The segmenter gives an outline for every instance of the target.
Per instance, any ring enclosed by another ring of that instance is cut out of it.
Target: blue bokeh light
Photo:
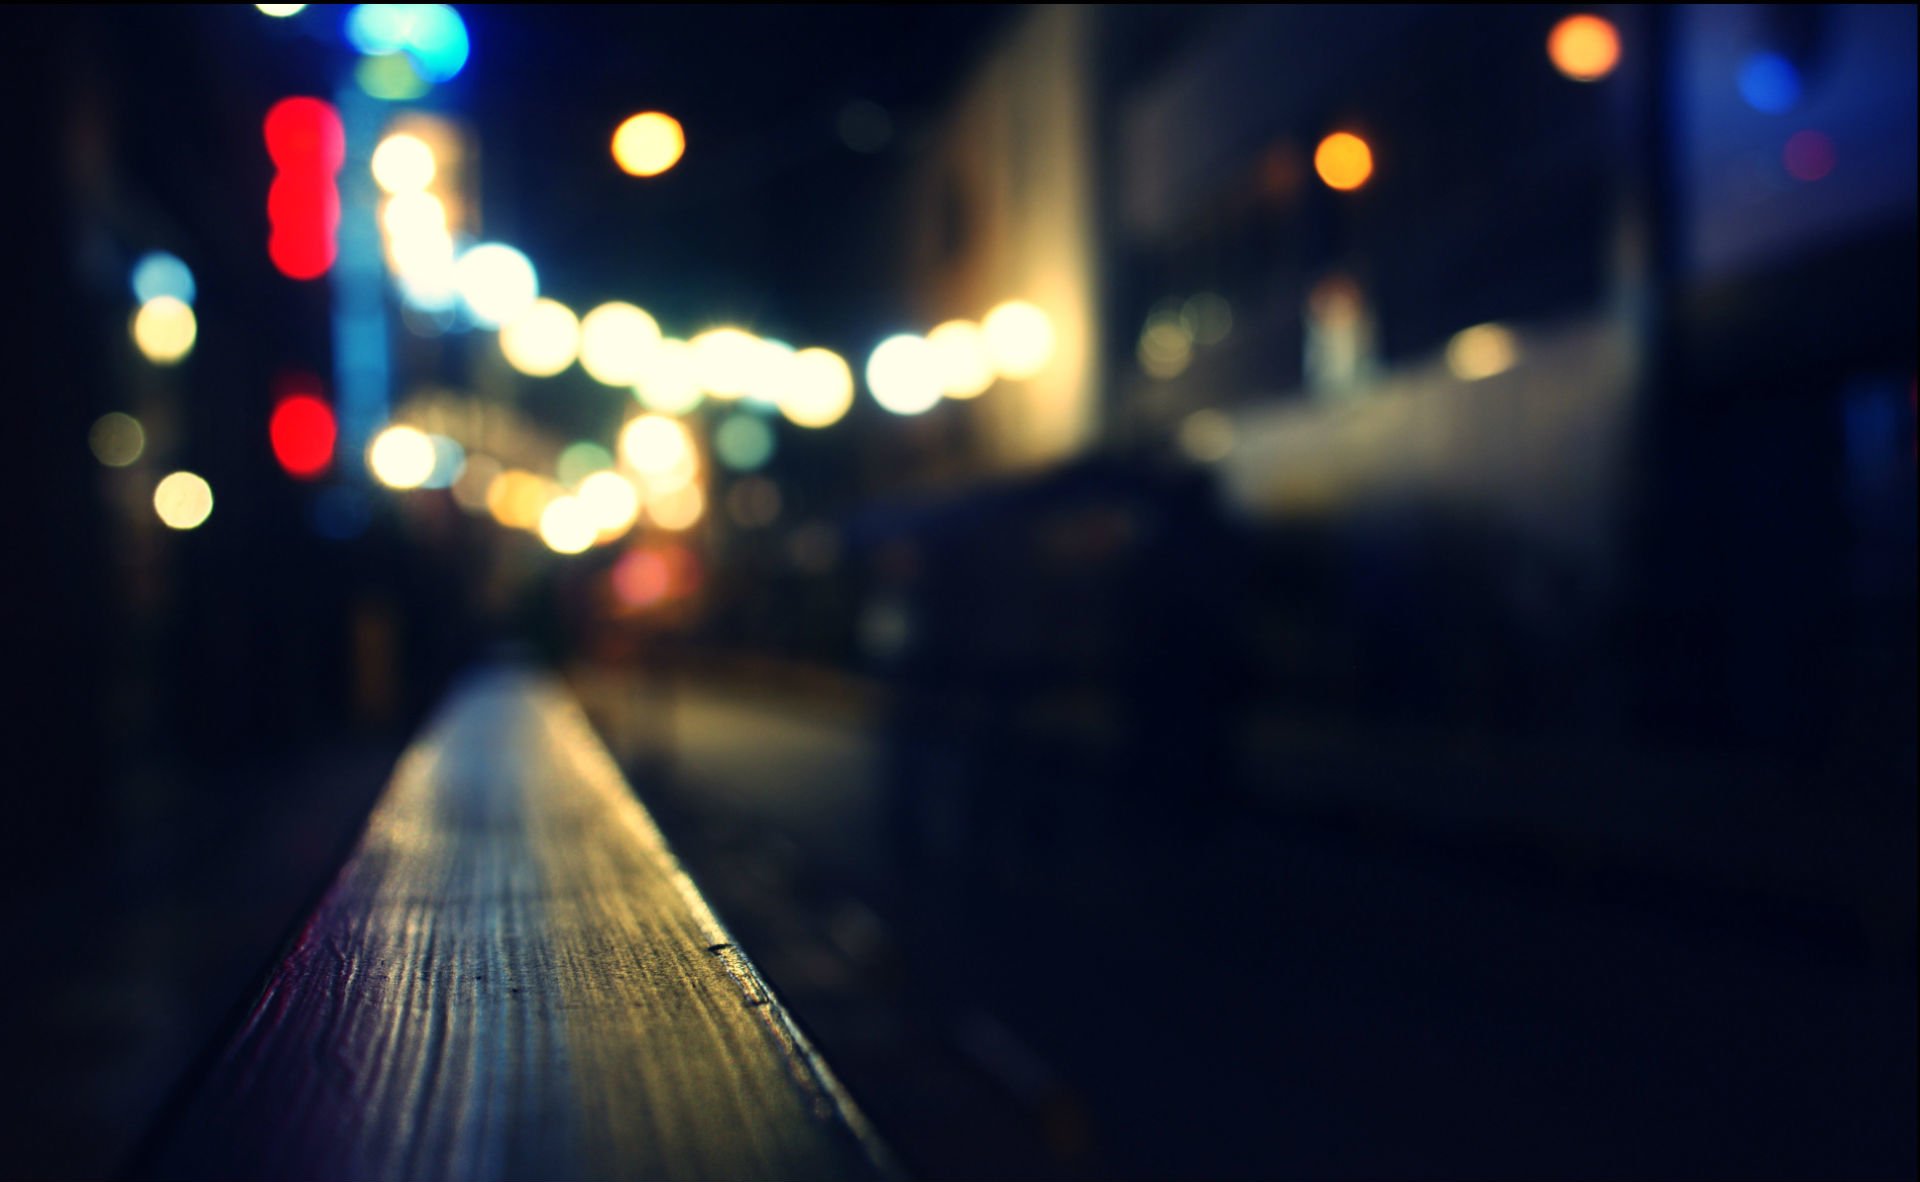
[[[1776,114],[1791,110],[1800,100],[1802,84],[1799,72],[1789,60],[1778,53],[1762,52],[1749,56],[1740,68],[1737,83],[1742,97],[1754,109],[1765,113]]]
[[[136,299],[142,304],[162,296],[170,296],[190,305],[195,301],[196,287],[191,270],[182,260],[167,252],[152,252],[139,259],[131,274],[131,285]]]
[[[456,76],[468,61],[470,45],[464,21],[452,7],[442,4],[362,4],[352,7],[346,19],[345,36],[360,53],[370,56],[405,51],[420,76],[429,82],[444,82]]]

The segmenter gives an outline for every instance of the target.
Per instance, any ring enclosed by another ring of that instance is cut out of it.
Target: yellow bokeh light
[[[813,428],[829,426],[844,417],[854,402],[854,380],[850,368],[842,357],[828,349],[815,347],[800,350],[789,361],[787,383],[782,392],[779,408],[783,415],[798,426]]]
[[[699,521],[705,509],[705,497],[697,485],[690,483],[656,496],[647,504],[647,515],[657,525],[665,530],[676,531],[688,529]]]
[[[684,414],[696,408],[704,398],[695,352],[689,342],[668,338],[663,340],[645,357],[643,370],[635,384],[636,397],[649,409],[665,414]]]
[[[590,474],[582,481],[575,495],[577,500],[588,509],[601,538],[617,536],[630,528],[638,518],[642,503],[640,492],[633,482],[618,472],[604,470]]]
[[[486,490],[486,507],[497,522],[509,528],[532,530],[537,528],[546,507],[559,493],[551,482],[524,470],[510,469],[493,477]]]
[[[603,384],[626,387],[634,386],[643,375],[650,355],[662,341],[658,323],[645,311],[629,303],[616,301],[599,305],[587,313],[580,321],[579,361],[588,374]]]
[[[396,194],[386,201],[381,212],[382,225],[392,243],[399,244],[420,240],[434,242],[444,238],[449,242],[448,253],[452,254],[446,207],[436,195],[415,191]]]
[[[694,455],[693,443],[686,427],[677,420],[658,414],[649,414],[636,417],[624,426],[617,441],[621,458],[635,470],[648,477],[667,474],[686,464]]]
[[[519,372],[533,377],[549,377],[557,375],[571,366],[580,352],[581,332],[580,322],[566,306],[552,299],[540,298],[525,313],[499,329],[499,343],[503,354],[510,365]]]
[[[986,346],[996,372],[1003,377],[1019,381],[1034,377],[1046,367],[1054,354],[1055,336],[1051,320],[1043,310],[1028,301],[1010,300],[999,305],[987,314],[982,323]]]
[[[780,341],[759,337],[755,343],[755,350],[748,367],[747,386],[744,397],[767,406],[778,406],[788,385],[792,381],[791,368],[795,352],[792,346]]]
[[[256,9],[265,15],[272,17],[281,18],[289,17],[303,11],[308,5],[304,3],[273,3],[269,4],[255,4]]]
[[[1463,381],[1472,381],[1494,376],[1512,368],[1518,361],[1518,341],[1510,330],[1496,323],[1488,323],[1462,330],[1449,341],[1445,351],[1446,364],[1453,375]]]
[[[1203,463],[1214,463],[1225,458],[1235,447],[1235,432],[1231,420],[1218,410],[1204,409],[1188,415],[1179,428],[1177,442],[1180,449],[1188,458]]]
[[[425,433],[411,426],[395,425],[383,429],[368,446],[367,459],[369,468],[377,480],[385,486],[398,490],[418,488],[432,476],[436,462],[436,450],[431,438]]]
[[[159,365],[176,364],[191,352],[197,337],[197,320],[191,307],[180,299],[170,296],[159,296],[142,304],[133,318],[131,332],[136,345],[148,360]]]
[[[556,553],[569,555],[583,552],[593,545],[599,533],[592,509],[575,496],[558,496],[548,503],[539,514],[537,532],[543,543]]]
[[[753,385],[765,360],[762,342],[752,334],[736,327],[722,327],[705,331],[693,337],[689,343],[693,350],[701,387],[716,399],[736,399],[746,394]]]
[[[89,434],[89,445],[99,462],[110,467],[125,467],[135,462],[145,450],[145,430],[136,418],[120,412],[110,412],[96,421]]]
[[[1184,372],[1192,361],[1194,338],[1180,316],[1157,315],[1148,321],[1137,346],[1137,357],[1143,370],[1151,376],[1160,379],[1170,379]]]
[[[423,140],[411,134],[397,133],[385,137],[375,149],[371,159],[371,173],[381,189],[390,194],[414,193],[423,191],[432,183],[437,171],[437,163],[432,148]]]
[[[867,385],[875,400],[886,410],[899,415],[917,415],[930,409],[942,398],[942,383],[936,354],[925,338],[907,334],[900,334],[889,338],[876,347],[870,356],[866,370]]]
[[[964,320],[951,320],[938,326],[928,333],[927,340],[934,352],[945,396],[958,399],[969,399],[978,396],[991,386],[996,377],[994,363],[987,346],[985,335],[980,326]]]
[[[1617,31],[1610,21],[1591,14],[1574,14],[1555,24],[1548,37],[1548,54],[1555,68],[1570,79],[1582,82],[1596,81],[1610,74],[1619,61],[1621,49]]]
[[[679,161],[685,150],[684,132],[678,121],[661,112],[644,112],[630,117],[619,125],[612,139],[612,153],[617,164],[626,174],[642,177],[656,176],[670,169]]]
[[[213,508],[213,496],[209,485],[203,478],[189,471],[176,471],[163,478],[156,487],[153,496],[153,506],[162,523],[175,530],[190,530],[196,528],[207,520]]]
[[[1365,140],[1349,132],[1336,132],[1324,138],[1316,149],[1314,157],[1315,170],[1323,182],[1332,188],[1342,191],[1352,191],[1364,185],[1371,176],[1374,168],[1372,152]]]

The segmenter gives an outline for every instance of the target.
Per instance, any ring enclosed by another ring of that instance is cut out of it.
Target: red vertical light
[[[332,461],[337,432],[334,413],[320,395],[318,380],[307,375],[293,375],[280,382],[280,396],[269,423],[270,442],[276,459],[289,474],[299,479],[314,479],[324,473]]]
[[[262,126],[267,150],[278,171],[267,198],[270,224],[269,256],[277,269],[293,279],[314,279],[328,271],[336,256],[340,201],[335,179],[344,159],[344,130],[335,108],[317,98],[295,97],[282,100],[269,110]]]

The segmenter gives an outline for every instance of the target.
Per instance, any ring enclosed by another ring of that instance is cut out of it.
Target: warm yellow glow
[[[539,514],[537,529],[539,537],[554,552],[567,555],[582,553],[593,544],[599,533],[592,509],[575,496],[559,496],[550,501]]]
[[[160,296],[143,303],[133,318],[131,329],[136,345],[148,360],[159,365],[176,364],[192,350],[197,336],[197,323],[192,307],[173,296]]]
[[[1055,336],[1051,320],[1042,309],[1026,301],[1014,300],[999,304],[981,322],[987,348],[996,372],[1002,377],[1020,381],[1035,376],[1044,369],[1054,354]]]
[[[812,428],[825,427],[838,421],[849,411],[854,399],[854,382],[850,368],[840,356],[830,350],[815,347],[801,350],[794,355],[788,364],[788,379],[779,403],[782,414],[797,425]]]
[[[943,393],[955,399],[970,399],[984,392],[995,380],[995,367],[982,329],[974,323],[962,320],[952,320],[935,327],[926,338],[933,350],[940,375]]]
[[[665,338],[645,357],[643,369],[635,386],[636,397],[649,409],[665,414],[675,415],[687,413],[697,407],[705,396],[700,383],[697,357],[691,345],[678,339]]]
[[[274,3],[270,4],[255,4],[256,9],[265,15],[272,17],[281,18],[292,16],[305,9],[308,5],[304,3]]]
[[[368,465],[376,479],[389,488],[401,490],[417,488],[426,482],[433,473],[436,462],[436,451],[430,436],[411,426],[395,425],[383,429],[370,444],[367,455]]]
[[[1335,190],[1348,191],[1357,189],[1366,183],[1373,171],[1373,159],[1370,146],[1358,136],[1347,132],[1336,132],[1324,138],[1315,151],[1314,166],[1322,181]]]
[[[1555,25],[1548,38],[1548,54],[1555,68],[1568,78],[1583,82],[1597,81],[1612,72],[1620,57],[1619,35],[1611,22],[1592,14],[1577,14],[1566,17]]]
[[[519,469],[510,469],[499,474],[489,483],[486,493],[486,508],[500,524],[509,528],[536,529],[547,506],[557,496],[557,490],[551,483],[534,474]]]
[[[674,166],[685,152],[684,132],[678,121],[660,112],[644,112],[628,118],[617,128],[612,141],[612,152],[617,165],[629,175],[644,177],[659,175]]]
[[[937,403],[943,394],[937,357],[932,347],[924,338],[901,333],[884,341],[871,354],[866,370],[867,384],[876,401],[890,412],[902,415],[915,415],[925,412]]]
[[[1511,369],[1518,361],[1518,343],[1510,329],[1496,323],[1488,323],[1462,330],[1449,341],[1445,353],[1447,366],[1454,376],[1464,381],[1473,381],[1493,376]]]
[[[208,482],[190,471],[176,471],[163,478],[158,484],[153,495],[154,508],[162,523],[175,530],[191,530],[202,524],[210,515],[213,505],[213,496]]]
[[[135,462],[144,451],[145,433],[138,420],[122,412],[110,412],[96,421],[89,433],[89,445],[99,462],[110,467],[125,467]]]
[[[619,452],[625,462],[646,477],[665,475],[682,466],[694,457],[693,443],[687,428],[677,420],[658,414],[646,414],[629,421],[621,431],[618,441]]]
[[[605,538],[625,533],[634,523],[640,512],[642,501],[640,493],[632,481],[616,471],[602,470],[585,477],[574,496],[589,512],[600,537]]]
[[[419,193],[432,183],[437,171],[437,164],[432,148],[418,136],[402,133],[388,135],[379,143],[371,158],[371,173],[381,189],[390,194]]]
[[[551,377],[564,371],[573,363],[580,351],[581,331],[579,320],[564,304],[542,297],[524,314],[501,328],[499,338],[501,350],[509,364],[520,373],[536,377]]]
[[[701,387],[716,399],[734,399],[743,396],[752,386],[765,360],[761,341],[752,334],[735,327],[720,327],[702,332],[690,340]]]
[[[792,363],[795,353],[793,347],[781,341],[765,338],[757,338],[749,369],[744,397],[767,406],[778,406],[792,377]]]
[[[1150,318],[1137,345],[1137,357],[1144,372],[1155,378],[1170,379],[1184,372],[1191,362],[1194,340],[1181,317],[1161,314]]]
[[[1183,421],[1178,433],[1178,446],[1187,457],[1202,463],[1216,462],[1226,457],[1235,445],[1235,434],[1231,421],[1219,411],[1209,409],[1195,412]]]
[[[647,514],[654,523],[664,529],[677,531],[689,528],[699,521],[705,509],[705,497],[697,485],[690,483],[654,497],[647,504]]]
[[[631,387],[642,377],[650,355],[660,343],[661,335],[657,322],[645,311],[628,303],[616,301],[602,304],[588,312],[580,322],[579,358],[583,369],[596,380],[606,385]]]

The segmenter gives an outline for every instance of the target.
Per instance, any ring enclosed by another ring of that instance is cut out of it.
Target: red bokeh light
[[[1837,161],[1834,144],[1828,136],[1816,130],[1803,130],[1790,137],[1783,150],[1782,161],[1787,172],[1796,179],[1805,182],[1817,181],[1832,173]]]
[[[338,114],[330,104],[311,97],[292,97],[276,103],[264,118],[263,130],[269,157],[282,172],[319,172],[330,176],[339,170],[344,160],[344,130]]]
[[[281,400],[274,410],[269,427],[271,443],[276,458],[289,474],[299,479],[312,479],[322,474],[331,463],[337,432],[333,412],[323,400],[312,394],[295,394]]]

